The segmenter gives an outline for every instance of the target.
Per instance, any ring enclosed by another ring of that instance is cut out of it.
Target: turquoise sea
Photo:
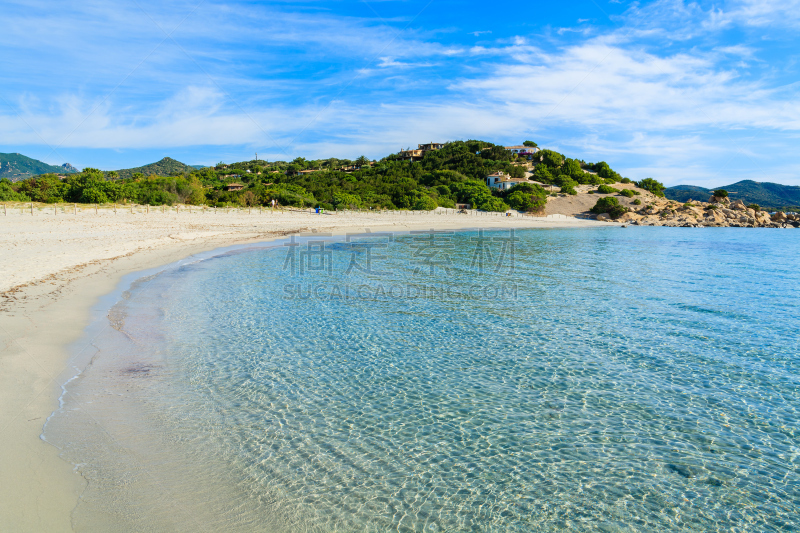
[[[76,375],[65,385],[61,408],[49,419],[43,434],[88,482],[72,518],[76,531],[114,531],[700,532],[800,531],[800,233],[789,230],[638,228],[608,228],[302,237],[260,246],[229,249],[177,265],[139,279],[118,296],[76,349]]]

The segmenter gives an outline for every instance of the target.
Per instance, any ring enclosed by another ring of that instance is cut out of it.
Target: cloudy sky
[[[691,3],[676,1],[479,2],[444,0],[368,1],[124,0],[0,1],[3,24],[0,41],[0,152],[18,152],[50,163],[115,169],[142,165],[169,156],[193,165],[252,159],[278,159],[368,156],[375,159],[417,143],[475,138],[513,145],[527,139],[587,161],[605,160],[630,179],[654,177],[668,184],[724,185],[744,178],[800,185],[800,31],[800,0],[745,0]]]

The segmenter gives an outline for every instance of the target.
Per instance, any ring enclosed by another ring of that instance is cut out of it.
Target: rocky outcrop
[[[709,199],[708,203],[713,204],[726,204],[724,205],[730,204],[730,201],[728,197],[721,197],[713,196]]]
[[[750,208],[740,200],[732,203],[726,198],[711,197],[717,202],[688,202],[684,204],[662,198],[655,198],[646,204],[635,206],[616,220],[616,222],[634,225],[685,227],[761,227],[780,228],[800,227],[800,216],[781,212],[771,215],[767,212]],[[597,216],[599,220],[610,220],[607,214]]]

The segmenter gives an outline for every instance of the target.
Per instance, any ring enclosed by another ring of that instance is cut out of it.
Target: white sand
[[[44,421],[57,407],[62,383],[69,377],[67,345],[79,339],[89,320],[89,311],[102,295],[111,293],[125,274],[168,264],[192,254],[234,244],[270,240],[290,233],[315,231],[338,234],[357,231],[406,231],[416,229],[496,228],[501,227],[534,228],[608,226],[596,221],[447,213],[339,213],[320,215],[303,212],[233,211],[227,212],[181,208],[163,213],[153,207],[148,214],[137,208],[137,212],[85,209],[74,215],[72,205],[54,215],[54,207],[35,208],[10,206],[6,214],[0,209],[0,392],[0,531],[71,531],[70,514],[82,490],[84,482],[58,454],[58,450],[39,439]]]

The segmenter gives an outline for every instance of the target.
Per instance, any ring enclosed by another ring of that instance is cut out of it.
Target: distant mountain
[[[207,168],[207,166],[203,165],[190,165],[192,168],[200,170],[200,169]]]
[[[188,173],[196,168],[167,157],[159,161],[143,166],[134,168],[117,170],[120,178],[129,178],[136,173],[140,173],[146,176],[152,175],[167,176]]]
[[[800,187],[766,182],[756,182],[749,179],[732,184],[711,189],[689,185],[682,185],[665,189],[664,193],[667,198],[685,203],[690,199],[701,201],[707,201],[713,190],[722,189],[728,191],[731,200],[742,199],[746,204],[755,203],[766,209],[777,210],[800,207]]]
[[[17,153],[0,153],[0,179],[7,178],[12,181],[16,181],[42,174],[50,173],[61,174],[69,174],[78,172],[78,170],[68,163],[60,166],[50,165]]]

